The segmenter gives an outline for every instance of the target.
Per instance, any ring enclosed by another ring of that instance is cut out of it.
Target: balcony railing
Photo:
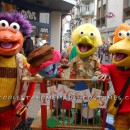
[[[82,17],[80,15],[75,15],[75,20],[78,20]]]
[[[85,3],[89,3],[94,1],[92,0],[81,0],[81,2],[85,4]]]
[[[92,16],[94,16],[94,11],[89,11],[85,12],[81,12],[80,15],[81,13],[81,17]]]

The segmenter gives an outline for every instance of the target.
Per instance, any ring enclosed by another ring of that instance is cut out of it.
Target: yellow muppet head
[[[110,52],[114,54],[112,62],[117,66],[119,66],[130,67],[130,26],[128,24],[124,23],[122,24],[115,30],[114,35],[113,43],[114,43],[109,49]]]
[[[93,25],[88,23],[86,24],[81,25],[75,29],[72,33],[72,44],[73,42],[76,46],[77,52],[79,56],[79,57],[83,58],[88,57],[94,53],[101,44],[102,46],[102,41],[101,36],[99,30]]]

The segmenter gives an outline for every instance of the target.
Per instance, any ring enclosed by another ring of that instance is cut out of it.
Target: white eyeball
[[[20,25],[17,23],[14,22],[10,24],[10,27],[16,30],[19,30],[20,29]]]
[[[92,32],[89,33],[90,38],[94,38],[95,36],[96,35]]]
[[[122,30],[118,33],[119,38],[123,39],[126,38],[126,31]]]
[[[82,29],[79,33],[80,35],[84,35],[85,33]]]
[[[128,32],[127,30],[126,37],[130,39],[130,29]]]
[[[0,27],[9,27],[9,23],[5,20],[0,20]]]

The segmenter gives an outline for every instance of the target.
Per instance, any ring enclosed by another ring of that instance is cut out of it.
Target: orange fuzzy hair
[[[118,35],[121,30],[123,30],[127,32],[129,29],[130,31],[130,26],[126,23],[121,24],[115,31],[114,34],[113,43],[115,43],[123,39],[119,38],[119,36]]]

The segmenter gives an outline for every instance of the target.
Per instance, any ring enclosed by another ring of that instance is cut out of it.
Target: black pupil
[[[12,27],[15,29],[18,27],[15,25]]]
[[[83,34],[83,32],[80,33]]]
[[[119,36],[121,36],[121,33],[119,33]]]
[[[93,33],[91,33],[91,36],[93,36]]]
[[[5,26],[5,23],[2,23],[2,26]]]

